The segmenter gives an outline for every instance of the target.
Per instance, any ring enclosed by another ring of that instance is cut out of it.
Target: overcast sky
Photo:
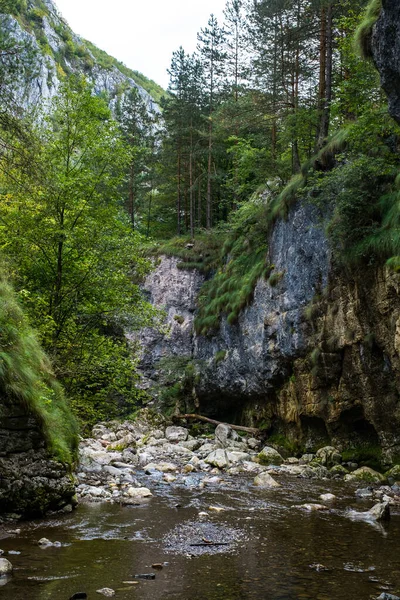
[[[166,71],[170,64],[172,53],[182,45],[187,53],[195,50],[197,40],[196,35],[200,28],[206,26],[210,14],[214,13],[222,23],[222,13],[226,0],[55,0],[60,11],[75,33],[79,34],[124,63],[129,67],[142,73],[166,88],[168,83],[168,75]]]

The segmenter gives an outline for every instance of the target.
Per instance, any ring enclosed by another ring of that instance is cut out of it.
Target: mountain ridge
[[[16,40],[29,42],[37,53],[36,65],[37,75],[32,81],[29,89],[25,94],[25,104],[29,105],[37,103],[41,99],[47,100],[57,94],[60,80],[71,74],[82,74],[92,83],[96,94],[106,94],[110,104],[127,90],[133,87],[137,88],[147,105],[149,112],[160,112],[158,103],[166,92],[157,84],[140,73],[128,67],[90,42],[75,34],[61,14],[53,0],[18,0],[9,10],[2,12],[0,7],[0,17],[1,27]]]

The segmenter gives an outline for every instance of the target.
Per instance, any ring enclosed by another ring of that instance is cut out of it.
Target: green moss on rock
[[[17,301],[14,291],[8,282],[4,270],[0,268],[0,391],[2,396],[11,402],[19,404],[39,422],[51,454],[61,462],[72,463],[75,459],[78,445],[77,424],[70,410],[62,388],[56,380],[49,360],[42,349],[34,331],[30,325]]]

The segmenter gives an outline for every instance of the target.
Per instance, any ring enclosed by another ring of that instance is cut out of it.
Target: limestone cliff
[[[30,110],[37,104],[52,98],[57,94],[62,77],[69,74],[83,75],[92,83],[97,94],[106,94],[111,104],[128,89],[136,88],[145,101],[150,112],[160,113],[156,99],[162,92],[161,88],[141,74],[131,70],[74,33],[60,14],[53,0],[30,0],[22,8],[16,9],[14,14],[0,14],[0,25],[3,32],[8,34],[22,48],[28,47],[34,54],[33,64],[27,85],[21,85],[19,90],[20,100],[24,106]],[[136,80],[141,81],[141,85]]]
[[[307,450],[331,442],[342,447],[384,448],[387,463],[400,459],[400,275],[370,268],[367,272],[338,274],[332,265],[319,211],[310,204],[298,204],[291,211],[287,220],[279,220],[272,229],[269,242],[269,260],[283,276],[274,288],[263,279],[259,279],[251,305],[242,312],[237,325],[230,325],[223,319],[218,333],[209,337],[196,335],[193,324],[197,294],[205,278],[199,271],[182,271],[176,258],[162,257],[154,273],[147,279],[146,288],[153,303],[166,309],[170,333],[165,336],[148,331],[141,334],[144,347],[142,369],[156,390],[162,385],[171,386],[171,381],[163,378],[163,364],[167,363],[170,370],[175,356],[186,357],[197,373],[188,389],[182,411],[194,403],[199,411],[227,421],[241,420],[265,428],[269,435],[281,436]],[[178,375],[182,364],[176,361]]]

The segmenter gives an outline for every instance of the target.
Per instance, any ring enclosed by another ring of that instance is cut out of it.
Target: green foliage
[[[227,353],[227,351],[225,350],[220,350],[222,351],[217,351],[214,356],[214,360],[216,364],[225,360]]]
[[[367,466],[380,472],[383,470],[382,465],[383,459],[381,446],[364,444],[366,445],[363,445],[346,448],[342,453],[342,462],[355,462],[361,466]],[[365,480],[368,481],[368,474],[365,474]]]
[[[373,27],[378,19],[382,8],[382,0],[370,0],[363,19],[356,31],[354,43],[356,48],[362,57],[367,58],[372,58],[371,40]]]
[[[0,13],[10,13],[16,16],[19,15],[27,10],[27,0],[0,0]]]
[[[283,434],[278,432],[274,432],[267,438],[267,443],[278,450],[278,451],[286,453],[290,456],[294,456],[301,455],[304,450],[299,443],[299,442],[291,440]]]
[[[186,411],[186,406],[192,397],[193,386],[197,378],[195,366],[190,356],[177,356],[173,357],[160,359],[157,364],[158,380],[157,384],[153,392],[161,401],[163,412],[168,415],[172,415],[178,408]]]
[[[181,236],[172,238],[167,241],[153,247],[153,253],[160,255],[173,256],[179,258],[182,262],[178,264],[178,268],[187,269],[196,269],[206,274],[213,272],[219,266],[221,250],[225,236],[224,231],[216,229],[217,230],[203,231],[197,234],[195,239],[192,240],[190,236]]]
[[[155,311],[143,300],[138,284],[149,269],[150,263],[140,252],[141,239],[132,229],[119,204],[119,190],[129,155],[118,128],[104,102],[92,95],[91,89],[84,81],[69,79],[53,102],[52,111],[44,115],[37,127],[37,141],[31,156],[34,167],[30,172],[21,171],[17,164],[4,173],[8,192],[0,196],[0,244],[12,259],[21,299],[38,329],[44,346],[52,355],[57,373],[65,385],[78,414],[85,422],[92,422],[102,416],[115,416],[119,409],[131,411],[134,404],[141,399],[135,388],[134,359],[137,349],[128,347],[123,328],[134,328],[152,321]]]
[[[7,280],[2,267],[0,275],[0,385],[2,396],[11,403],[19,403],[37,419],[42,427],[50,450],[55,457],[61,461],[72,464],[76,457],[78,439],[77,434],[77,425],[71,413],[60,384],[55,379],[51,365],[40,345],[36,335],[28,323],[27,319],[17,301],[16,296]]]
[[[279,284],[282,279],[284,275],[284,273],[282,272],[274,272],[273,274],[272,272],[268,279],[268,283],[271,287],[275,287]]]

